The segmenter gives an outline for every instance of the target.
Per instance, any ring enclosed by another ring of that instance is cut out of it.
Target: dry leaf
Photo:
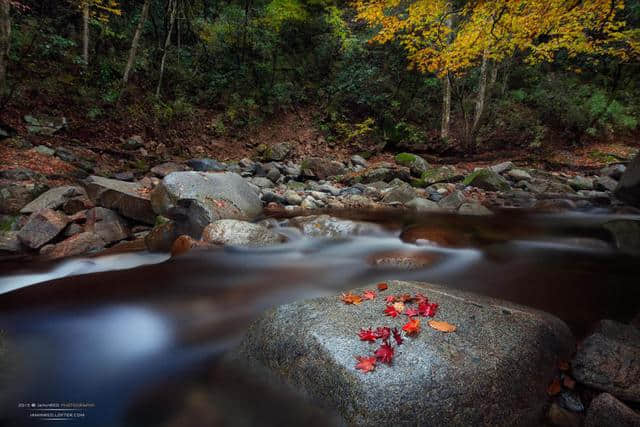
[[[351,293],[346,294],[342,293],[341,300],[346,304],[354,304],[356,305],[361,303],[362,301],[362,297],[358,295],[355,295]]]
[[[388,289],[388,287],[387,283],[382,282],[377,285],[377,287],[379,291],[383,291],[387,289]]]
[[[455,332],[457,328],[456,326],[444,321],[429,320],[428,323],[430,327],[436,330],[447,333],[450,332]]]
[[[562,387],[559,379],[554,379],[552,383],[548,386],[547,390],[547,394],[550,396],[554,396],[560,393],[562,389]]]

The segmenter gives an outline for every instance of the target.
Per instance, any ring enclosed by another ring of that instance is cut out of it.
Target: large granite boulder
[[[319,179],[325,179],[331,176],[341,175],[346,171],[343,163],[326,158],[316,157],[306,157],[301,164],[301,170],[304,175],[315,177]]]
[[[199,238],[205,226],[214,221],[221,219],[253,220],[262,214],[262,204],[258,191],[239,175],[231,172],[219,173],[189,172],[175,172],[166,176],[151,194],[151,201],[154,211],[158,214],[172,219],[187,226],[185,232],[195,238]]]
[[[42,209],[58,209],[68,200],[74,197],[86,195],[85,191],[81,187],[73,186],[62,186],[53,188],[45,192],[22,208],[19,213],[29,214],[36,212]]]
[[[576,355],[572,365],[574,377],[581,383],[597,389],[608,392],[621,399],[640,403],[640,331],[632,326],[619,323],[612,320],[602,320],[592,335],[583,341]]]
[[[213,222],[206,227],[201,235],[204,242],[216,245],[225,245],[247,247],[264,247],[282,243],[284,240],[283,236],[261,225],[248,222],[230,219],[226,219]]]
[[[18,237],[24,245],[32,249],[38,249],[56,237],[66,226],[70,221],[68,217],[63,213],[49,209],[44,209],[31,215],[28,221],[22,229],[18,232]]]
[[[408,167],[410,170],[412,175],[420,177],[429,167],[428,163],[421,157],[417,155],[409,153],[399,153],[394,158],[397,164],[403,166]]]
[[[239,347],[228,359],[233,363],[247,362],[247,369],[274,375],[313,400],[317,405],[339,411],[347,425],[509,425],[541,425],[547,403],[546,388],[553,377],[557,359],[568,357],[574,346],[573,338],[566,324],[549,314],[502,301],[424,283],[410,282],[388,282],[390,288],[375,299],[358,305],[345,305],[337,295],[283,305],[268,311],[250,327]],[[392,365],[379,362],[374,371],[366,373],[356,370],[355,356],[370,356],[378,346],[359,339],[357,333],[363,328],[382,326],[401,327],[406,321],[405,315],[394,319],[383,315],[385,294],[422,293],[439,305],[437,319],[456,325],[458,330],[448,334],[429,328],[424,318],[421,331],[396,348]],[[352,292],[362,293],[364,288]]]
[[[155,217],[149,196],[149,188],[139,183],[122,181],[96,176],[90,176],[85,182],[86,189],[90,198],[95,205],[114,210],[125,217],[149,224],[154,224]]]
[[[476,187],[489,191],[507,191],[511,189],[507,181],[497,173],[490,169],[481,169],[470,174],[463,182],[464,185]]]
[[[627,167],[623,174],[615,191],[615,195],[620,199],[628,203],[638,206],[640,206],[640,153],[634,159]]]

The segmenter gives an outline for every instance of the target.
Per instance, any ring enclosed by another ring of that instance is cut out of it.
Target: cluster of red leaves
[[[352,304],[357,305],[361,303],[365,300],[371,300],[376,299],[377,295],[374,291],[370,290],[365,290],[362,295],[355,295],[350,292],[346,294],[342,293],[341,300],[346,304]]]
[[[387,305],[384,311],[385,315],[394,318],[402,314],[404,314],[410,318],[417,316],[428,317],[434,317],[437,311],[438,305],[437,303],[430,303],[427,297],[419,293],[412,297],[407,294],[396,296],[391,295],[385,298]],[[417,307],[407,307],[407,304],[411,304],[413,303],[417,304]]]

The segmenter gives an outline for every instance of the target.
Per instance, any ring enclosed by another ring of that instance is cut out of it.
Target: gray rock
[[[70,223],[65,229],[63,233],[65,237],[70,237],[77,234],[84,232],[84,228],[80,225],[76,223]]]
[[[42,194],[34,200],[29,203],[20,210],[20,213],[29,214],[44,209],[59,209],[68,200],[74,197],[79,196],[86,195],[86,192],[82,188],[74,186],[64,186],[51,189]]]
[[[511,170],[515,167],[513,163],[510,161],[506,161],[489,167],[489,171],[490,170],[498,174],[501,174],[507,172]]]
[[[379,363],[373,372],[363,373],[355,369],[355,355],[367,356],[373,353],[377,346],[358,339],[357,332],[362,328],[382,326],[400,327],[407,321],[401,316],[395,320],[381,315],[385,304],[382,297],[356,306],[343,304],[337,295],[287,304],[268,311],[251,326],[238,348],[226,361],[233,363],[247,362],[249,369],[272,374],[309,397],[316,404],[339,412],[347,425],[539,425],[547,404],[546,388],[554,372],[557,359],[565,357],[573,350],[573,338],[566,324],[551,315],[509,303],[424,283],[390,281],[388,294],[421,293],[439,304],[437,319],[457,325],[457,332],[446,334],[427,327],[425,318],[419,335],[407,339],[398,347],[392,365]],[[364,288],[353,291],[361,294]]]
[[[5,179],[13,181],[26,181],[30,180],[45,179],[42,175],[29,169],[25,168],[17,168],[13,169],[6,169],[0,171],[0,179]]]
[[[37,249],[55,238],[65,228],[69,221],[67,216],[60,212],[49,209],[44,209],[34,213],[30,216],[28,221],[22,229],[18,232],[18,237],[24,245],[32,249]]]
[[[368,170],[363,173],[361,177],[361,182],[364,184],[368,184],[378,182],[389,182],[395,179],[399,179],[403,181],[409,181],[411,178],[409,171],[404,169],[381,167],[376,168]]]
[[[395,186],[390,189],[383,192],[382,202],[387,203],[399,202],[400,203],[406,203],[416,198],[417,194],[414,188],[410,185],[406,183],[402,182],[401,184]]]
[[[449,166],[440,167],[432,168],[424,172],[421,176],[422,186],[427,187],[434,184],[441,183],[446,183],[460,181],[463,177],[462,173],[458,171],[454,168]]]
[[[317,191],[330,194],[334,196],[338,196],[341,192],[341,189],[338,188],[330,184],[326,183],[322,184],[317,187]]]
[[[626,170],[626,166],[622,164],[616,164],[614,165],[610,165],[605,167],[600,170],[600,174],[606,176],[608,176],[616,180],[620,180],[620,179]]]
[[[575,379],[581,383],[597,389],[608,392],[621,399],[640,403],[640,356],[640,331],[632,326],[623,324],[610,320],[602,320],[592,335],[586,338],[579,349],[572,364]]]
[[[311,196],[308,196],[304,198],[300,204],[300,207],[304,209],[316,209],[318,206],[318,201],[316,200]]]
[[[130,171],[124,171],[122,172],[114,173],[112,176],[113,179],[121,181],[132,182],[135,180],[135,175]]]
[[[558,404],[554,402],[551,405],[549,409],[548,416],[549,423],[553,426],[558,427],[582,427],[582,415],[568,410],[562,407]]]
[[[187,165],[195,171],[206,172],[218,172],[226,170],[226,165],[213,159],[207,158],[203,158],[201,159],[191,159],[186,162]]]
[[[114,211],[101,207],[89,209],[86,214],[87,218],[87,231],[91,231],[98,235],[107,245],[122,240],[127,239],[130,235],[130,231],[127,222]]]
[[[156,213],[165,216],[185,225],[190,235],[195,238],[199,238],[204,227],[215,220],[224,219],[254,220],[262,213],[262,204],[258,191],[239,175],[231,172],[219,173],[187,172],[175,172],[166,176],[151,194],[151,202]]]
[[[292,205],[298,205],[302,202],[303,198],[295,191],[291,190],[287,190],[284,194],[283,196],[285,199],[287,204]]]
[[[11,215],[19,213],[20,209],[22,208],[36,197],[46,191],[48,187],[44,184],[24,181],[19,182],[0,183],[0,214],[9,214]]]
[[[275,186],[274,182],[269,179],[265,177],[254,177],[250,179],[250,182],[257,186],[259,188],[274,188]]]
[[[617,248],[622,251],[627,253],[636,254],[640,253],[640,221],[634,220],[621,219],[607,222],[602,227],[611,234]]]
[[[593,180],[579,175],[567,181],[568,183],[574,190],[593,190],[594,188]]]
[[[365,169],[368,165],[368,162],[362,156],[358,155],[354,155],[352,156],[351,157],[351,161],[354,165],[358,165],[364,167]]]
[[[47,156],[52,156],[55,154],[55,150],[43,145],[37,145],[34,150],[38,153]]]
[[[61,117],[59,118],[42,115],[25,115],[24,120],[27,124],[26,128],[29,133],[41,135],[50,136],[54,134],[67,126],[67,121],[65,117]]]
[[[68,257],[94,254],[99,252],[104,249],[105,243],[97,234],[90,232],[82,232],[54,245],[48,245],[42,248],[40,254],[49,258],[54,259]]]
[[[148,224],[154,224],[156,215],[152,208],[148,188],[139,183],[133,183],[121,181],[95,176],[90,176],[85,182],[85,186],[90,199],[96,206],[100,206],[114,210],[124,217],[132,219]]]
[[[303,235],[314,237],[338,238],[356,235],[372,235],[381,234],[383,231],[379,225],[373,223],[353,221],[349,220],[341,219],[327,215],[314,215],[312,216],[296,217],[289,220],[288,225],[300,229]]]
[[[281,161],[287,158],[293,148],[291,144],[287,142],[282,142],[266,148],[263,153],[263,157],[265,161]]]
[[[62,147],[55,149],[55,156],[59,158],[63,161],[65,162],[72,163],[76,161],[77,157],[69,149]]]
[[[297,165],[290,164],[292,165],[287,165],[283,167],[283,173],[287,175],[289,178],[294,179],[298,178],[301,174],[302,173],[301,168]]]
[[[168,174],[179,171],[185,171],[186,167],[182,165],[172,162],[166,162],[155,166],[149,171],[160,178],[164,178]]]
[[[18,231],[0,231],[0,253],[5,252],[14,253],[18,253],[22,251],[22,246],[20,241],[18,237]]]
[[[125,141],[124,146],[125,149],[130,150],[136,150],[143,147],[144,145],[144,141],[141,135],[133,135]]]
[[[556,399],[558,403],[564,408],[573,412],[583,412],[585,408],[579,396],[576,392],[570,391],[565,390],[560,393]]]
[[[588,410],[584,425],[586,427],[640,427],[640,414],[632,410],[609,393],[602,393],[592,400]]]
[[[162,223],[157,225],[144,237],[145,245],[150,252],[168,252],[170,251],[175,240],[182,234],[173,221]]]
[[[526,171],[522,169],[512,169],[507,172],[507,176],[511,178],[516,181],[530,181],[533,179],[531,175]]]
[[[615,191],[615,194],[619,199],[636,206],[640,206],[640,155],[639,153],[628,166],[622,175],[618,186]]]
[[[261,247],[270,246],[284,242],[283,237],[277,233],[263,226],[245,221],[227,219],[215,221],[208,225],[204,230],[202,234],[202,240],[210,244],[249,247]]]
[[[441,208],[446,209],[455,210],[459,208],[462,204],[466,202],[466,198],[462,192],[458,190],[456,190],[439,201],[438,204]]]
[[[437,203],[430,200],[419,197],[417,197],[404,204],[409,208],[414,209],[419,212],[440,211],[440,207]]]
[[[603,176],[601,177],[597,177],[593,182],[595,190],[613,192],[617,188],[618,182],[614,179],[608,176]]]
[[[463,203],[458,209],[458,213],[464,215],[468,215],[483,216],[492,215],[492,211],[487,208],[481,204],[476,202],[470,203]]]
[[[421,157],[417,155],[409,153],[400,153],[395,156],[395,160],[398,165],[404,166],[409,168],[412,175],[420,177],[423,173],[429,169],[428,163]]]
[[[274,183],[278,183],[279,178],[280,180],[281,175],[280,171],[275,167],[271,167],[273,168],[269,168],[267,172],[266,177]]]
[[[345,169],[344,165],[340,162],[318,157],[307,157],[300,165],[303,174],[321,179],[325,179],[331,176],[343,175]]]
[[[462,183],[466,186],[472,186],[489,191],[509,191],[510,187],[507,181],[497,173],[489,169],[481,169],[470,174]]]

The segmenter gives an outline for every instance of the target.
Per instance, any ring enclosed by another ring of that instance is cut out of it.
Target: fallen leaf
[[[345,304],[353,304],[357,305],[361,303],[363,298],[358,295],[355,295],[349,292],[348,294],[342,294],[341,299]]]
[[[410,317],[417,316],[419,315],[419,310],[414,308],[410,308],[410,307],[405,309],[404,314]]]
[[[418,304],[424,304],[428,303],[428,298],[422,294],[420,293],[416,293],[415,297],[412,299]]]
[[[410,318],[410,320],[401,328],[407,333],[405,334],[410,335],[417,334],[420,330],[420,319],[418,318]]]
[[[376,294],[374,291],[369,290],[365,290],[363,293],[362,297],[367,300],[371,300],[375,299],[377,295]]]
[[[375,336],[378,338],[383,340],[384,341],[388,340],[388,339],[390,335],[390,328],[388,327],[379,327],[376,329]]]
[[[568,371],[570,367],[569,363],[568,362],[564,360],[559,360],[557,366],[558,364],[558,369],[561,371]]]
[[[387,303],[391,303],[395,302],[395,296],[391,295],[390,295],[386,297],[385,300]]]
[[[398,346],[402,344],[403,343],[403,339],[398,329],[397,328],[393,328],[392,332],[393,334],[393,336]]]
[[[548,387],[547,390],[547,394],[550,396],[554,396],[560,393],[562,389],[562,387],[559,379],[555,378],[552,382]]]
[[[393,318],[397,317],[399,314],[397,310],[395,309],[394,305],[387,305],[384,311],[385,315],[389,316]]]
[[[365,357],[357,356],[356,359],[358,362],[356,365],[356,369],[360,370],[365,373],[368,372],[375,370],[377,359],[375,356],[369,357]]]
[[[408,294],[404,294],[396,297],[396,300],[401,302],[403,303],[410,302],[414,299]]]
[[[384,363],[390,364],[392,361],[394,354],[394,348],[390,345],[387,343],[383,343],[380,348],[374,353],[378,360],[379,360]]]
[[[429,320],[428,323],[430,327],[436,330],[447,333],[450,332],[455,332],[457,328],[456,327],[456,326],[444,321]]]
[[[405,310],[405,306],[404,303],[400,302],[397,302],[393,304],[394,309],[400,314]]]
[[[568,389],[573,390],[575,387],[576,381],[571,377],[567,375],[566,374],[563,378],[563,386]]]
[[[388,289],[388,287],[387,283],[382,282],[377,285],[377,287],[379,291],[383,291]]]
[[[360,338],[360,340],[364,341],[375,342],[378,337],[370,328],[368,329],[361,329],[361,331],[357,334]]]
[[[424,317],[434,317],[436,313],[438,306],[438,304],[434,303],[423,303],[418,305],[418,310],[420,314]]]

